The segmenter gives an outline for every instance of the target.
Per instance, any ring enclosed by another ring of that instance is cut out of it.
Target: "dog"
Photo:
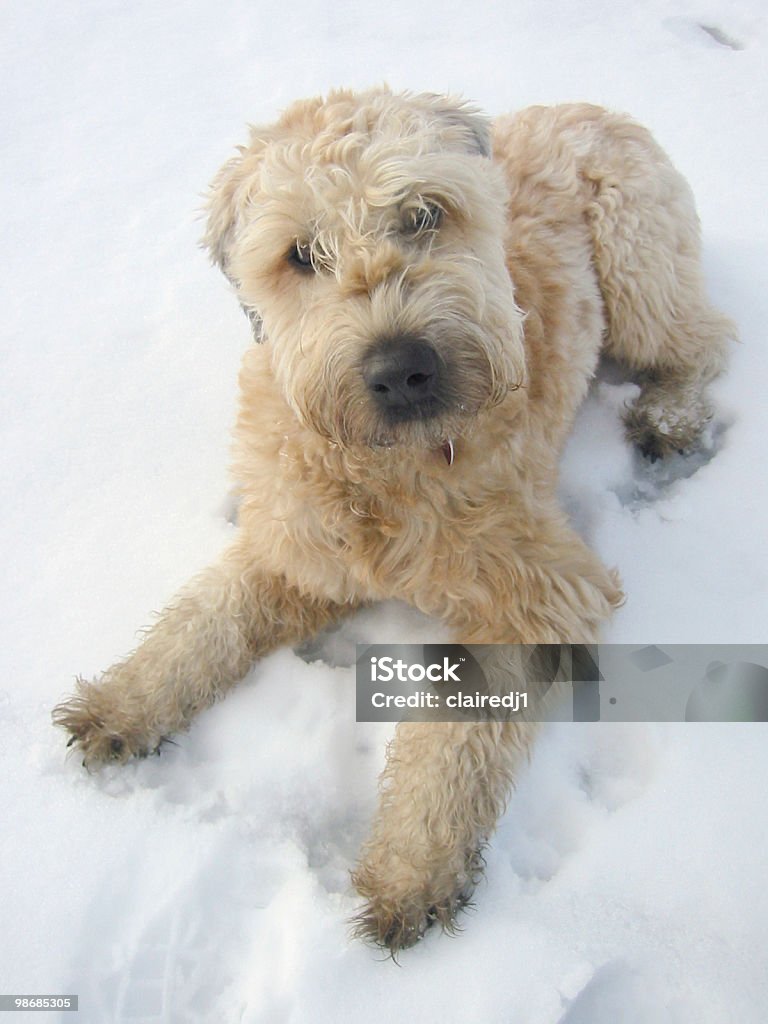
[[[648,132],[630,119],[587,104],[535,107],[491,122],[470,105],[448,96],[397,94],[384,87],[361,93],[343,91],[294,104],[271,126],[257,128],[211,183],[204,243],[251,320],[255,341],[243,360],[234,470],[241,497],[237,538],[221,559],[180,592],[133,653],[54,709],[88,767],[151,753],[243,677],[256,659],[280,645],[299,643],[367,602],[397,597],[446,623],[458,643],[592,643],[622,597],[619,581],[571,528],[555,496],[559,455],[602,351],[625,364],[640,382],[640,395],[626,414],[627,436],[651,459],[695,448],[713,412],[707,386],[723,370],[732,324],[709,305],[703,289],[698,221],[690,189]],[[529,725],[498,722],[401,722],[388,753],[377,814],[352,878],[363,901],[356,931],[393,952],[416,942],[434,921],[450,931],[481,873],[481,848],[492,832],[531,738]]]

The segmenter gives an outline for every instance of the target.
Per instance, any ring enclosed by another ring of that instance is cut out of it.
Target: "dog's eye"
[[[436,203],[427,201],[406,210],[404,216],[404,224],[406,232],[413,235],[419,235],[431,231],[435,231],[440,225],[442,217],[442,210]]]
[[[295,266],[302,271],[313,270],[311,250],[309,243],[297,241],[289,251],[287,255],[288,262]]]

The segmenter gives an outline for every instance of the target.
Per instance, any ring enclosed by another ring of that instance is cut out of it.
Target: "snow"
[[[4,382],[1,430],[4,527],[0,715],[0,905],[0,993],[79,993],[82,1022],[235,1022],[273,1024],[408,1020],[540,1024],[748,1024],[764,1020],[768,1002],[765,778],[768,750],[764,725],[553,725],[546,730],[488,853],[488,876],[458,938],[432,934],[395,964],[349,938],[346,921],[357,906],[347,876],[371,814],[389,726],[355,724],[350,660],[354,642],[436,638],[436,626],[398,604],[364,612],[325,644],[311,665],[290,650],[277,651],[159,758],[88,776],[50,725],[49,713],[78,673],[91,677],[133,646],[138,628],[229,540],[226,465],[239,359],[249,343],[249,325],[197,246],[200,192],[252,122],[267,121],[292,99],[340,85],[363,86],[386,80],[394,87],[461,93],[493,114],[537,102],[586,100],[629,111],[649,126],[693,184],[704,228],[706,272],[713,302],[737,320],[742,338],[717,389],[719,412],[708,461],[644,468],[622,440],[617,411],[633,387],[604,372],[583,411],[565,459],[563,493],[575,522],[607,563],[619,565],[629,598],[605,636],[620,643],[763,642],[767,590],[764,467],[766,348],[766,18],[759,0],[519,1],[513,4],[317,2],[6,1],[0,13],[4,214],[2,291]]]

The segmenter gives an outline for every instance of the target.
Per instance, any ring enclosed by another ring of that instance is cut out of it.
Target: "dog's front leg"
[[[450,930],[456,913],[468,899],[483,866],[480,851],[494,829],[521,761],[535,734],[535,725],[524,722],[443,723],[403,723],[398,727],[382,780],[380,807],[353,881],[367,903],[357,920],[358,933],[394,951],[415,943],[434,921]],[[487,678],[509,679],[509,655],[493,644],[551,644],[595,641],[599,627],[622,598],[617,578],[605,569],[579,538],[557,520],[542,522],[527,544],[511,540],[521,531],[490,539],[476,571],[459,572],[442,603],[422,606],[450,623],[460,642],[488,645],[481,660]],[[512,676],[527,688],[527,677],[514,656]]]
[[[434,922],[451,931],[457,911],[467,902],[482,871],[481,850],[502,812],[516,765],[529,746],[530,728],[513,723],[487,722],[462,723],[400,723],[389,750],[387,767],[382,777],[381,801],[371,838],[362,851],[361,860],[352,880],[367,904],[356,920],[356,933],[396,952],[415,943]]]
[[[253,566],[246,542],[240,542],[227,551],[221,561],[192,581],[160,616],[133,655],[109,668],[97,682],[79,680],[76,694],[53,710],[54,723],[66,729],[83,754],[83,763],[88,766],[111,760],[120,761],[154,752],[169,735],[187,727],[197,712],[213,702],[244,676],[255,659],[282,644],[296,642],[316,632],[343,611],[341,606],[327,600],[305,596],[278,576],[272,576]]]

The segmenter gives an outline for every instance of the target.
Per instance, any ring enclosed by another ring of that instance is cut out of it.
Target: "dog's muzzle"
[[[445,404],[442,397],[444,369],[436,351],[430,343],[418,337],[400,336],[377,341],[365,354],[362,365],[362,374],[367,389],[380,412],[392,423],[428,419],[443,409]]]

